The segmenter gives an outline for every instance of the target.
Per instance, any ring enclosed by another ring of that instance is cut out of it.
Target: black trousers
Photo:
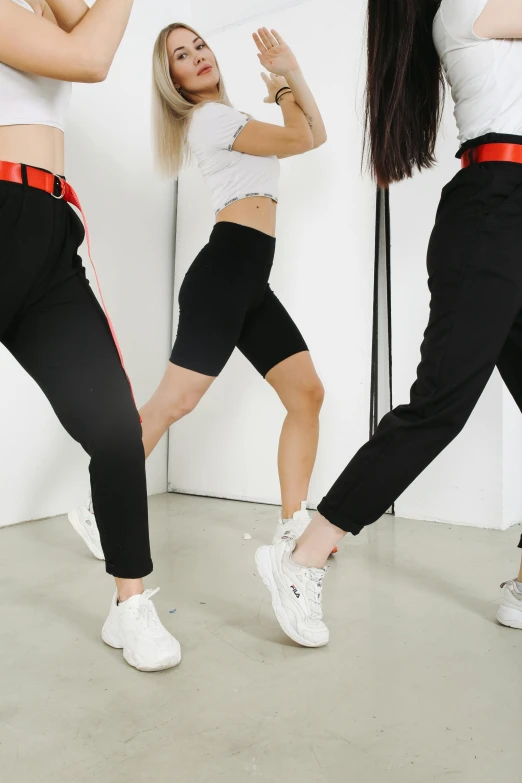
[[[90,470],[93,501],[108,573],[120,578],[139,578],[151,572],[152,566],[149,547],[145,463],[140,420],[104,314],[87,281],[77,250],[85,235],[81,221],[70,206],[37,189],[0,181],[0,340],[44,392],[65,429],[91,455]]]
[[[413,481],[461,431],[496,367],[522,411],[522,164],[495,162],[474,165],[460,171],[444,189],[429,246],[427,263],[431,296],[430,316],[421,349],[421,360],[408,404],[397,407],[382,419],[374,436],[357,453],[319,505],[319,512],[334,525],[354,534],[378,519]]]

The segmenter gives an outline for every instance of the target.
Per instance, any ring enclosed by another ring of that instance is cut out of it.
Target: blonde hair
[[[202,103],[194,104],[182,96],[175,87],[171,73],[167,45],[167,38],[173,30],[183,28],[200,37],[197,31],[187,24],[178,22],[168,25],[159,34],[154,47],[153,56],[153,144],[156,158],[160,168],[166,176],[176,176],[189,158],[190,154],[187,138],[188,130],[193,112]],[[218,84],[218,102],[231,106],[218,65],[220,76]]]

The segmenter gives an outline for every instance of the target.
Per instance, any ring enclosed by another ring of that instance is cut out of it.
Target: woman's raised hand
[[[258,29],[257,33],[253,33],[253,38],[259,51],[258,56],[261,63],[269,72],[275,75],[284,77],[290,72],[299,69],[299,65],[295,56],[290,48],[278,33],[274,30],[270,31],[266,27]]]

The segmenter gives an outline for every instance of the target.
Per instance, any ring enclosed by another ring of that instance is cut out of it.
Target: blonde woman
[[[180,646],[161,624],[151,599],[153,591],[144,589],[143,578],[152,571],[148,531],[145,468],[139,417],[107,320],[87,282],[78,250],[84,239],[85,229],[69,203],[77,204],[75,194],[64,176],[64,124],[73,82],[99,82],[105,79],[126,27],[133,4],[132,0],[96,0],[91,9],[81,0],[0,0],[0,341],[41,388],[66,430],[89,453],[92,494],[106,557],[106,570],[116,580],[116,589],[102,635],[106,643],[122,650],[127,663],[146,672],[173,667],[180,661]]]
[[[231,107],[216,57],[203,38],[190,26],[176,22],[161,31],[154,49],[155,142],[159,162],[165,174],[176,175],[192,154],[211,192],[215,224],[209,240],[187,272],[179,293],[180,315],[178,331],[166,373],[156,393],[142,409],[144,451],[148,456],[170,426],[193,410],[225,366],[236,346],[274,389],[287,411],[280,439],[278,462],[283,509],[274,538],[299,535],[309,522],[306,499],[317,448],[323,388],[301,333],[268,284],[274,255],[280,158],[303,154],[317,148],[327,140],[320,112],[292,51],[277,33],[263,28],[253,35],[261,65],[271,74],[262,73],[268,91],[264,102],[277,103],[282,113],[283,125],[260,122]],[[97,556],[103,557],[91,508],[81,508],[69,515],[74,526]]]

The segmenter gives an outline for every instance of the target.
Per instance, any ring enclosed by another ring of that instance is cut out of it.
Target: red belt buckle
[[[50,194],[52,197],[58,200],[64,199],[66,191],[66,183],[65,179],[62,178],[57,175],[56,174],[56,178],[55,183],[57,179],[58,180],[60,184],[61,188],[61,192],[59,196],[57,196],[53,193]]]

